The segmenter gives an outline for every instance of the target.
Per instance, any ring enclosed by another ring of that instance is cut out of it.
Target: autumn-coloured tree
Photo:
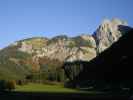
[[[15,89],[16,85],[16,84],[15,80],[8,80],[6,84],[6,89],[9,91],[11,91]]]

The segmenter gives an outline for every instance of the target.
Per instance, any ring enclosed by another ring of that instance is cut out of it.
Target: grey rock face
[[[53,38],[46,41],[43,39],[32,39],[26,40],[21,42],[21,44],[20,48],[17,49],[24,52],[26,52],[33,55],[34,53],[34,57],[46,57],[50,59],[58,59],[60,61],[71,61],[80,60],[84,60],[88,61],[95,57],[96,57],[96,45],[95,41],[93,37],[89,35],[83,35],[75,37],[71,38],[66,36],[58,36]],[[36,41],[38,40],[38,42]]]
[[[16,42],[13,44],[10,45],[13,46],[17,47],[17,50],[31,54],[34,57],[32,58],[36,58],[46,57],[52,60],[52,59],[56,59],[63,62],[66,61],[73,61],[77,60],[88,61],[94,58],[95,57],[100,53],[109,47],[123,35],[129,28],[130,27],[124,27],[127,26],[127,23],[118,19],[113,19],[111,20],[105,19],[98,28],[92,36],[90,35],[82,35],[75,37],[67,37],[66,35],[62,35],[54,37],[51,39],[39,37],[32,38],[23,40]]]
[[[99,27],[95,32],[94,35],[93,35],[96,41],[97,49],[97,53],[100,53],[109,47],[121,37],[124,33],[124,30],[123,33],[120,29],[121,26],[127,26],[127,23],[119,19],[113,19],[111,20],[105,19]]]

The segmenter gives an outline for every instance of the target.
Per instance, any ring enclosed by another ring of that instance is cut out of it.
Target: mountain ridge
[[[11,65],[13,65],[12,68],[21,70],[22,70],[22,68],[26,75],[32,72],[35,72],[40,70],[42,66],[51,66],[51,68],[59,68],[63,62],[70,62],[79,60],[88,61],[92,60],[94,58],[100,53],[109,47],[121,37],[125,32],[125,30],[130,29],[130,27],[126,27],[126,29],[125,26],[127,26],[127,23],[118,19],[112,19],[111,21],[109,20],[104,20],[94,33],[93,35],[84,34],[79,36],[73,37],[69,37],[65,35],[61,35],[51,38],[52,39],[45,37],[35,37],[22,40],[18,41],[15,42],[5,48],[1,50],[0,51],[0,58],[1,56],[0,63],[0,74],[3,69],[5,69],[4,67],[8,66],[9,68],[9,64],[12,63]],[[124,27],[121,27],[121,31],[119,28],[120,25]],[[54,64],[51,65],[50,62]],[[24,68],[22,67],[25,66]]]

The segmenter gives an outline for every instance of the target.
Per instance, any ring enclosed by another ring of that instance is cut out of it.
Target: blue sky
[[[132,21],[133,15],[133,10],[132,3],[133,5],[133,0],[0,0],[0,48],[2,48],[6,46],[15,41],[30,37],[39,36],[51,37],[62,34],[65,34],[69,36],[75,36],[84,33],[88,34],[92,34],[104,18],[110,18],[108,19],[115,18],[119,18],[127,21],[130,26],[133,26],[133,19]]]

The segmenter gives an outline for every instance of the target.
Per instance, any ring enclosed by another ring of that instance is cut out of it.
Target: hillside
[[[132,91],[133,87],[132,85],[133,83],[132,63],[133,53],[133,49],[131,45],[129,45],[133,40],[132,41],[133,33],[133,29],[132,29],[120,38],[119,40],[106,50],[98,55],[97,57],[93,59],[89,62],[85,62],[81,61],[65,63],[63,67],[67,74],[67,77],[70,79],[74,86],[79,85],[84,82],[88,88],[89,84],[86,82],[88,82],[89,79],[90,85],[91,86],[99,85],[97,86],[102,89],[103,89],[107,88],[105,87],[111,85],[113,88],[130,88]],[[77,70],[75,73],[75,65]]]
[[[43,73],[45,77],[46,76],[48,75],[49,76],[44,78],[48,79],[52,77],[59,76],[61,75],[56,75],[60,73],[61,68],[60,68],[64,62],[83,61],[89,61],[96,57],[96,56],[107,48],[109,47],[121,37],[126,31],[130,29],[125,22],[118,19],[114,19],[110,21],[105,19],[94,33],[95,34],[91,35],[86,34],[74,37],[70,37],[63,35],[57,36],[50,39],[45,37],[35,37],[18,41],[15,42],[7,47],[0,50],[0,77],[1,79],[8,78],[13,78],[17,79],[24,78],[32,73]],[[126,27],[121,27],[119,26],[123,25]]]

